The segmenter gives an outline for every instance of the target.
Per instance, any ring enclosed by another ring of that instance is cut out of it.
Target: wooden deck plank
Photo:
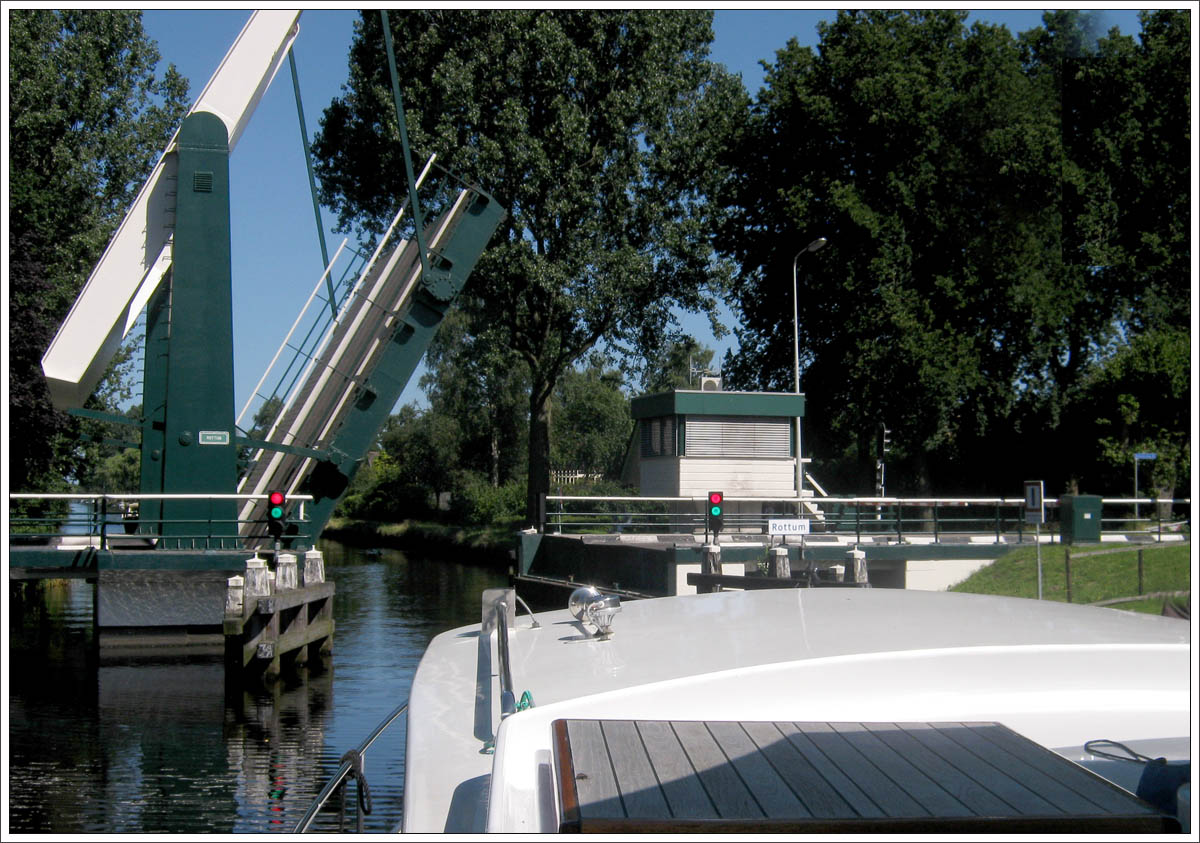
[[[975,781],[967,768],[952,762],[918,739],[912,732],[921,729],[926,724],[900,723],[865,724],[876,736],[896,752],[909,759],[919,768],[926,771],[948,792],[977,815],[992,816],[1019,816],[1022,812]],[[959,758],[954,753],[946,753],[957,762]],[[937,732],[926,727],[925,732]]]
[[[974,812],[948,792],[900,753],[883,741],[866,726],[860,723],[831,723],[832,728],[865,757],[870,758],[872,763],[893,782],[919,804],[922,809],[935,816],[972,816]]]
[[[1000,773],[1021,782],[1053,806],[1055,813],[1093,815],[1105,812],[1098,806],[1057,781],[1057,777],[1043,773],[1027,762],[1023,753],[1016,755],[990,741],[975,729],[979,724],[938,723],[931,724],[952,740],[986,761]],[[991,779],[981,782],[990,789],[994,786]]]
[[[1021,736],[997,724],[974,725],[974,731],[1014,754],[1019,754],[1022,759],[1043,773],[1051,775],[1059,782],[1110,813],[1114,811],[1128,811],[1130,807],[1126,791],[1073,763],[1063,765],[1061,756],[1044,747],[1024,740]],[[1152,813],[1156,810],[1147,803],[1140,807],[1147,813]]]
[[[1018,815],[1051,815],[1059,812],[1056,808],[1019,780],[1006,775],[984,759],[966,749],[929,723],[906,723],[905,727],[908,734],[943,759],[952,759],[953,766],[986,790],[1010,805]]]
[[[819,773],[849,805],[857,816],[867,818],[884,817],[885,813],[859,786],[856,781],[843,772],[834,760],[827,757],[802,729],[795,723],[778,723],[781,732],[803,757],[809,761]]]
[[[622,817],[626,815],[620,796],[599,721],[581,720],[570,720],[567,726],[581,817],[597,816]]]
[[[616,779],[616,785],[627,816],[650,818],[670,818],[670,811],[635,723],[631,721],[601,721],[601,726]]]
[[[760,752],[741,724],[733,721],[707,723],[710,732],[766,816],[770,818],[810,817],[811,813],[803,804],[779,773]]]
[[[746,722],[741,725],[763,755],[787,782],[812,815],[820,817],[838,817],[849,818],[859,816],[850,805],[791,742],[786,737],[778,724],[767,722]]]
[[[927,817],[931,814],[884,773],[875,766],[869,757],[864,755],[851,744],[828,723],[810,722],[797,722],[796,726],[835,764],[861,788],[887,817]]]
[[[785,723],[718,721],[555,720],[552,728],[561,830],[619,834],[635,832],[896,833],[1076,833],[1167,832],[1179,825],[1113,784],[1089,781],[1092,774],[997,723]],[[1091,802],[1057,780],[1061,778],[1093,795]],[[1074,802],[1074,808],[1063,809],[1059,802]]]
[[[709,797],[721,817],[760,818],[765,816],[760,806],[737,774],[704,722],[694,721],[672,721],[672,726]]]
[[[673,817],[697,819],[716,819],[719,815],[700,782],[670,723],[663,721],[637,721],[636,725]]]

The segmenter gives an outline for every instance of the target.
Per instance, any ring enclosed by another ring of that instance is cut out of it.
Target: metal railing
[[[331,796],[340,789],[343,797],[342,810],[339,814],[339,832],[344,821],[344,789],[348,778],[354,776],[356,792],[356,832],[363,832],[363,817],[371,811],[369,791],[362,769],[366,751],[408,708],[407,699],[381,722],[357,748],[348,752],[342,757],[340,766],[318,794],[306,812],[293,828],[293,833],[305,833]]]
[[[771,518],[807,518],[811,532],[861,536],[888,536],[900,541],[912,536],[931,536],[936,542],[950,534],[992,535],[998,543],[1001,536],[1033,534],[1035,528],[1025,521],[1025,498],[972,498],[806,497],[802,498],[732,497],[726,494],[725,534],[767,534]],[[705,532],[704,497],[619,497],[546,495],[543,502],[540,530],[544,533],[596,534],[701,533]],[[1165,533],[1190,529],[1190,499],[1102,498],[1101,531],[1110,533],[1145,534],[1162,541]],[[1059,500],[1046,499],[1047,516],[1040,532],[1052,536],[1061,530],[1058,513]],[[1152,517],[1140,517],[1136,507],[1152,503]]]
[[[62,510],[42,515],[10,515],[10,539],[17,543],[39,543],[85,544],[104,551],[112,547],[114,539],[169,540],[174,545],[203,549],[239,547],[245,538],[239,531],[243,524],[263,524],[267,522],[213,517],[213,504],[220,501],[266,500],[267,494],[99,494],[77,493],[11,493],[10,503],[17,501],[40,501],[63,504]],[[206,518],[159,518],[143,516],[138,505],[141,501],[208,501],[210,515]],[[313,499],[311,495],[290,495],[289,501],[299,503],[299,509],[287,520],[298,527],[308,523],[305,513],[305,504]],[[313,537],[302,531],[285,537],[291,541],[312,542]]]

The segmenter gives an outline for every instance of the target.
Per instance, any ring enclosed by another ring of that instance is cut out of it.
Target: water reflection
[[[323,542],[328,578],[335,582],[333,657],[323,670],[316,664],[269,687],[242,687],[228,681],[219,659],[113,661],[99,658],[90,647],[92,586],[80,580],[21,586],[10,601],[9,810],[10,832],[200,833],[289,831],[339,765],[343,752],[357,746],[379,721],[407,697],[413,673],[428,641],[440,631],[478,621],[482,589],[504,584],[504,573],[386,550],[372,556],[332,542]],[[365,830],[391,830],[401,819],[404,733],[402,724],[393,727],[369,750],[366,767],[374,808]],[[312,826],[315,831],[337,831],[337,800]]]

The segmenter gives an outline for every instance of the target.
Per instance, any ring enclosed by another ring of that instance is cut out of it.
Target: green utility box
[[[1070,544],[1086,542],[1099,542],[1101,537],[1101,516],[1102,500],[1101,496],[1081,495],[1065,495],[1060,498],[1061,539],[1064,544]]]

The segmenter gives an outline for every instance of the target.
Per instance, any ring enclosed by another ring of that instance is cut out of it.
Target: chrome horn
[[[593,586],[583,586],[574,590],[569,598],[568,609],[575,618],[596,627],[596,638],[608,639],[612,633],[612,623],[615,616],[621,609],[619,596],[613,594],[605,595]]]

